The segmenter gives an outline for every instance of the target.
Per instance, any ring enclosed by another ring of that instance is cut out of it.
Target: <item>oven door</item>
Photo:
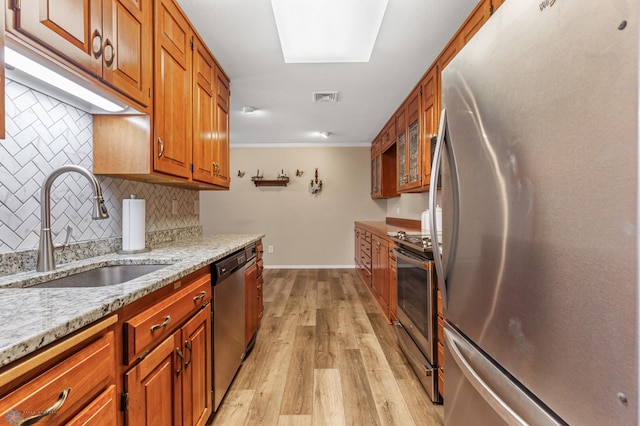
[[[432,366],[436,367],[435,358],[436,349],[435,334],[435,306],[436,290],[434,284],[434,272],[433,261],[420,257],[413,253],[398,247],[394,249],[397,259],[397,284],[398,306],[398,320],[417,345],[427,360]]]

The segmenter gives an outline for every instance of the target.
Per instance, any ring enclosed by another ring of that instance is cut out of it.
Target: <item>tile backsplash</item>
[[[92,170],[92,151],[93,127],[91,115],[11,80],[6,80],[6,140],[0,140],[0,254],[36,249],[38,245],[40,229],[40,189],[47,175],[57,167],[68,164],[76,164]],[[121,237],[122,200],[133,194],[146,200],[146,232],[151,232],[196,227],[200,226],[198,210],[199,192],[195,191],[102,176],[98,176],[110,217],[105,220],[91,220],[91,200],[92,193],[86,178],[76,173],[68,173],[58,177],[54,182],[51,194],[51,222],[55,244],[64,242],[66,227],[73,228],[71,242],[101,240]],[[178,209],[177,214],[172,214],[172,200],[177,200]]]

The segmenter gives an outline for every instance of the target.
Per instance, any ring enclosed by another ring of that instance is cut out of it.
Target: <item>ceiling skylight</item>
[[[368,62],[374,46],[387,5],[388,0],[271,0],[285,63]]]

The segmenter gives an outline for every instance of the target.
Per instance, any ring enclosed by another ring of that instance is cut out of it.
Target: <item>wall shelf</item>
[[[289,183],[289,179],[288,177],[269,180],[270,179],[265,179],[252,177],[252,181],[253,181],[256,187],[265,186],[285,186]]]

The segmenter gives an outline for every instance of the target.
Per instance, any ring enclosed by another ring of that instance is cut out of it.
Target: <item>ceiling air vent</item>
[[[338,92],[336,91],[334,92],[312,92],[313,102],[337,102],[338,100]]]

